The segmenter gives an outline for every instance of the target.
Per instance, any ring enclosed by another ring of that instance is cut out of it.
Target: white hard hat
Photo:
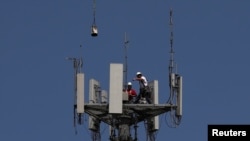
[[[129,81],[127,85],[132,85],[131,81],[130,83]]]
[[[137,72],[136,75],[138,75],[143,74],[141,72]]]

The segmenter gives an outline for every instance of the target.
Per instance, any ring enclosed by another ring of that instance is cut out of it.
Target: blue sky
[[[77,136],[73,127],[73,69],[72,62],[64,59],[68,57],[83,57],[83,70],[85,74],[86,92],[88,95],[88,82],[91,77],[100,82],[102,89],[109,90],[109,64],[113,62],[124,63],[124,33],[126,32],[129,40],[128,55],[128,78],[132,79],[137,71],[141,71],[150,80],[159,80],[159,103],[165,103],[169,96],[168,77],[169,53],[169,9],[173,7],[175,60],[178,67],[178,73],[183,76],[183,118],[180,126],[176,128],[169,128],[165,120],[165,114],[160,117],[161,125],[157,137],[158,141],[167,140],[177,141],[188,140],[207,140],[207,124],[249,124],[250,114],[248,110],[250,106],[249,83],[250,78],[249,53],[250,16],[249,1],[245,0],[238,1],[234,0],[214,0],[204,1],[192,0],[188,1],[182,0],[178,1],[162,0],[154,1],[150,0],[138,1],[129,0],[123,1],[116,1],[108,0],[102,1],[96,0],[96,21],[99,31],[98,37],[94,38],[90,36],[90,27],[93,22],[93,4],[91,0],[76,0],[72,1],[66,0],[0,0],[0,7],[0,112],[0,140],[8,141],[19,140],[29,140],[42,141],[46,140],[75,141],[90,141],[90,135],[87,129],[88,125],[86,120],[84,125],[77,127],[78,132]],[[102,130],[102,141],[108,140],[108,128],[104,126]],[[141,123],[139,135],[141,141],[145,139],[144,127]]]

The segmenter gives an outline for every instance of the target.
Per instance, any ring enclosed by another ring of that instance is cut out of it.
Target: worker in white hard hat
[[[127,85],[126,93],[128,94],[129,103],[133,103],[134,97],[138,96],[137,95],[136,91],[132,88],[132,83],[130,82],[128,82]]]
[[[139,95],[138,94],[136,101],[135,99],[135,103],[138,103],[141,98],[145,98],[148,103],[151,104],[151,102],[149,98],[150,92],[149,94],[149,89],[147,80],[145,76],[143,76],[141,72],[137,72],[136,75],[136,77],[132,80],[134,81],[138,81],[139,83],[140,90]]]
[[[137,76],[133,79],[139,81],[140,88],[144,88],[143,87],[148,85],[148,84],[147,80],[145,76],[143,76],[141,72],[137,72],[136,75]]]

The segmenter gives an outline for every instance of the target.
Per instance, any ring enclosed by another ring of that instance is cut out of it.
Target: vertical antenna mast
[[[170,91],[170,95],[168,103],[172,104],[176,104],[177,105],[177,109],[175,114],[176,115],[172,117],[174,122],[174,125],[179,125],[181,120],[182,112],[182,83],[183,79],[181,75],[177,74],[177,72],[173,72],[177,70],[175,66],[174,68],[174,58],[173,41],[173,11],[171,7],[170,12],[170,48],[170,56],[169,73],[169,81]]]
[[[173,11],[171,7],[170,12],[170,24],[169,22],[170,28],[170,57],[169,72],[170,74],[173,73],[174,65],[174,57],[173,42],[173,21],[172,17],[173,15]]]
[[[175,91],[175,76],[175,75],[173,71],[174,71],[174,57],[173,42],[173,20],[172,15],[173,17],[173,11],[171,7],[170,12],[170,19],[169,23],[170,29],[170,55],[169,70],[169,82],[170,92],[170,96],[168,101],[171,105],[174,97]]]
[[[127,77],[127,72],[128,68],[127,59],[128,58],[127,55],[127,44],[130,42],[127,40],[127,36],[125,31],[125,33],[124,48],[124,58],[125,56],[124,60],[125,59],[124,61],[125,65],[124,63],[125,68],[124,66],[124,72],[123,70],[124,74],[124,89],[126,89]]]

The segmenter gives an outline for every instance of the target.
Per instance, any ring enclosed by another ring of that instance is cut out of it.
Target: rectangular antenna
[[[129,101],[128,93],[126,92],[122,92],[122,98],[124,102],[127,101]]]
[[[109,113],[114,113],[121,114],[122,112],[122,98],[123,80],[123,64],[113,63],[111,63],[110,66],[110,79],[109,94],[110,92],[109,101]]]
[[[98,81],[94,79],[90,79],[89,82],[89,101],[90,105],[92,103],[99,103],[100,101],[100,85],[99,81]],[[98,131],[100,126],[100,123],[95,117],[89,116],[89,129],[93,131]]]
[[[183,88],[182,83],[182,76],[178,76],[177,79],[178,86],[177,93],[177,113],[175,113],[179,116],[182,116],[182,86]]]
[[[152,80],[154,81],[150,81],[149,84],[150,89],[151,93],[151,100],[153,104],[159,104],[158,93],[158,80]],[[154,116],[156,117],[151,118],[151,120],[153,123],[153,125],[150,130],[153,131],[159,130],[159,116]]]
[[[100,130],[100,121],[94,117],[90,116],[89,117],[89,129],[96,132]]]
[[[100,103],[100,98],[101,100],[100,95],[100,91],[101,93],[100,89],[100,85],[99,81],[98,81],[94,79],[90,79],[89,82],[89,102],[92,103]]]
[[[107,103],[108,101],[108,94],[106,90],[101,90],[101,103]]]
[[[84,113],[84,74],[82,73],[77,73],[77,113]]]
[[[171,73],[171,83],[172,87],[175,87],[176,80],[175,79],[176,74],[175,73]]]

